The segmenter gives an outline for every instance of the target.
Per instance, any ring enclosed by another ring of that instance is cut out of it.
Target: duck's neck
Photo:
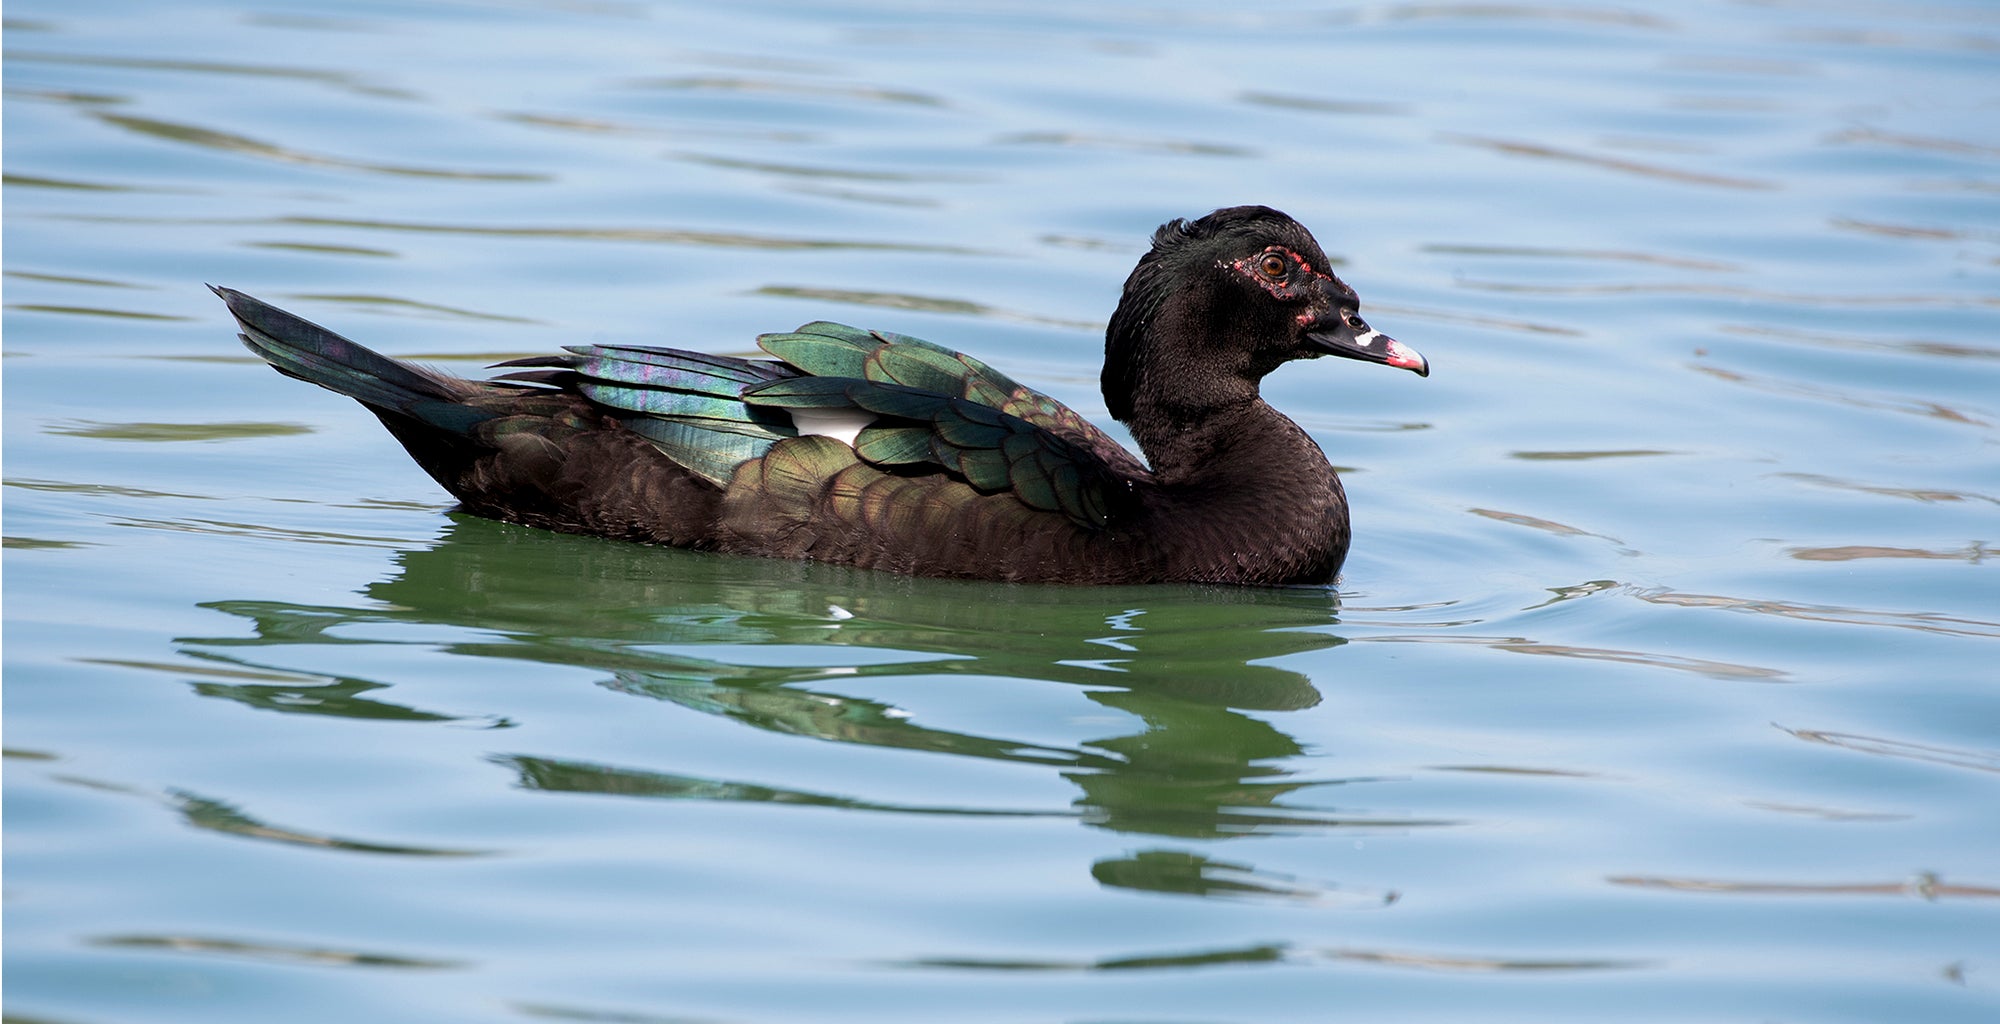
[[[1159,482],[1172,486],[1192,485],[1219,474],[1225,476],[1240,467],[1234,457],[1246,447],[1296,448],[1301,439],[1316,457],[1319,450],[1291,422],[1271,408],[1254,392],[1216,404],[1190,405],[1182,401],[1156,401],[1140,396],[1128,425]]]
[[[1160,497],[1156,530],[1173,541],[1169,558],[1184,564],[1192,577],[1220,582],[1281,583],[1326,582],[1338,572],[1349,542],[1347,506],[1339,479],[1319,447],[1301,427],[1269,406],[1253,391],[1238,401],[1198,411],[1149,407],[1143,399],[1137,403],[1131,427],[1154,472]]]

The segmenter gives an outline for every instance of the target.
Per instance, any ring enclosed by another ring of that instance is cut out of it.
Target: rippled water
[[[1987,3],[1397,4],[1272,9],[1209,4],[679,5],[626,2],[14,2],[5,24],[5,969],[7,1021],[1144,1021],[1497,1020],[1988,1021],[2000,1016],[2000,576],[2000,10]],[[202,281],[245,288],[383,348],[459,371],[580,341],[662,343],[741,353],[755,334],[825,317],[925,336],[972,352],[1097,418],[1101,324],[1154,225],[1244,201],[1279,205],[1313,227],[1378,324],[1431,357],[1431,379],[1323,362],[1287,368],[1266,389],[1345,469],[1357,545],[1338,590],[1064,589],[946,583],[603,543],[465,519],[358,407],[257,367]]]

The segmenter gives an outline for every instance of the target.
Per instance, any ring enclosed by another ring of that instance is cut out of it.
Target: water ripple
[[[1800,293],[1726,285],[1679,282],[1634,282],[1554,285],[1467,279],[1454,281],[1459,287],[1500,293],[1557,296],[1628,295],[1685,295],[1797,305],[1832,307],[1873,306],[1889,307],[1906,306],[1945,308],[1982,307],[2000,307],[2000,298],[1983,295],[1864,293]]]
[[[315,83],[370,97],[398,99],[417,99],[416,94],[363,81],[346,72],[273,65],[256,65],[224,62],[141,58],[13,50],[5,51],[4,60],[14,62],[160,71],[206,75],[222,75],[246,78],[282,79]]]
[[[98,111],[92,115],[103,122],[139,134],[223,152],[239,153],[279,162],[326,167],[387,175],[485,182],[544,183],[554,181],[554,175],[528,172],[490,172],[380,163],[306,152],[227,132],[157,119]]]
[[[199,442],[307,434],[313,431],[311,427],[297,423],[236,421],[194,423],[70,421],[46,427],[45,432],[50,434],[106,440],[153,442]]]
[[[526,790],[556,793],[584,793],[660,799],[756,803],[928,816],[1077,819],[1079,812],[1072,810],[981,808],[947,805],[918,805],[889,803],[781,787],[603,765],[589,762],[519,755],[493,755],[489,761],[517,773],[517,785]]]
[[[1046,325],[1093,332],[1103,330],[1102,322],[1073,320],[1004,309],[967,300],[902,293],[784,285],[766,285],[756,289],[753,294],[807,300],[965,316]]]
[[[1793,883],[1650,876],[1616,876],[1606,879],[1610,884],[1638,888],[1671,890],[1681,892],[1768,896],[1773,895],[1824,896],[1883,895],[1913,898],[1934,902],[1946,898],[2000,898],[2000,888],[1944,882],[1935,874],[1923,873],[1903,882]]]
[[[315,255],[346,256],[377,258],[401,258],[402,254],[396,250],[326,243],[317,243],[282,241],[246,241],[240,243],[243,247],[287,252],[294,252]]]
[[[1464,324],[1489,329],[1521,333],[1568,337],[1582,337],[1587,332],[1571,327],[1485,314],[1378,303],[1369,303],[1370,319],[1385,313],[1394,317],[1427,320],[1435,322]]]
[[[1828,223],[1836,229],[1886,237],[1919,240],[2000,242],[2000,233],[1922,225],[1911,225],[1862,220],[1849,217],[1834,217]]]
[[[1242,158],[1258,155],[1255,150],[1238,145],[1168,138],[1152,138],[1072,131],[1047,130],[1010,133],[994,137],[993,142],[999,145],[1031,145],[1120,150],[1130,152]]]
[[[187,824],[197,828],[252,839],[345,852],[420,857],[440,857],[455,858],[485,856],[489,851],[394,844],[357,840],[269,824],[246,814],[230,803],[177,790],[170,793],[170,797]]]
[[[1400,895],[1393,891],[1366,893],[1344,891],[1331,883],[1309,881],[1295,876],[1260,870],[1251,865],[1221,861],[1185,851],[1158,849],[1137,851],[1121,857],[1097,861],[1090,871],[1099,884],[1137,891],[1212,898],[1250,899],[1297,905],[1327,905],[1335,903],[1364,907],[1383,907],[1395,903]]]
[[[995,250],[950,245],[772,235],[749,232],[683,229],[571,226],[506,226],[293,215],[265,218],[200,218],[82,214],[51,214],[42,219],[76,223],[170,226],[282,226],[339,228],[400,233],[439,234],[533,240],[597,241],[766,250],[805,250],[922,253],[961,256],[1004,256]]]
[[[163,187],[116,184],[10,173],[6,173],[0,179],[5,185],[68,191],[119,193],[191,193],[196,190]]]
[[[1618,546],[1621,554],[1634,555],[1639,553],[1624,546],[1623,542],[1613,537],[1550,520],[1524,514],[1481,508],[1469,508],[1469,513],[1493,520],[1537,530],[1559,536],[1596,538]]]
[[[1408,21],[1439,19],[1474,21],[1565,22],[1662,31],[1669,31],[1678,27],[1674,21],[1651,14],[1612,7],[1568,6],[1482,2],[1478,3],[1399,3],[1380,8],[1366,9],[1366,16]],[[1357,12],[1330,16],[1336,18],[1363,16]]]
[[[387,684],[356,677],[300,672],[263,665],[220,652],[189,650],[183,652],[192,662],[169,662],[105,658],[80,658],[76,661],[173,675],[187,681],[193,692],[201,696],[228,700],[254,710],[294,715],[322,716],[365,721],[459,723],[495,729],[511,728],[514,723],[504,717],[459,715],[427,710],[366,695],[389,688]],[[360,643],[328,634],[329,621],[295,618],[273,627],[271,635],[302,643],[341,645]],[[229,641],[217,640],[215,646],[227,646]]]
[[[1888,132],[1880,129],[1863,127],[1844,130],[1828,136],[1824,141],[1831,144],[1849,144],[1862,143],[1922,151],[1947,153],[1958,155],[2000,158],[2000,146],[1947,137]]]
[[[1330,949],[1321,954],[1330,959],[1386,966],[1448,972],[1521,972],[1532,973],[1641,968],[1651,966],[1648,961],[1604,958],[1558,958],[1478,957],[1353,949]]]
[[[9,303],[5,308],[18,311],[70,316],[99,317],[124,320],[153,321],[192,321],[194,317],[140,311],[90,306],[35,303]]]
[[[1980,771],[2000,773],[2000,752],[1969,750],[1841,732],[1790,728],[1778,724],[1779,729],[1794,737],[1808,742],[1833,746],[1868,754],[1903,758]]]
[[[973,182],[981,179],[971,175],[943,173],[933,171],[907,172],[872,169],[841,168],[818,165],[788,163],[766,160],[755,160],[688,151],[666,153],[668,159],[721,169],[749,171],[770,175],[825,180],[894,183],[935,182]]]
[[[576,1022],[583,1024],[736,1024],[736,1019],[698,1017],[679,1014],[657,1014],[624,1010],[605,1009],[560,1003],[515,1001],[506,1004],[509,1009],[525,1017],[537,1019]]]
[[[89,542],[71,541],[9,534],[0,537],[0,548],[11,550],[68,550],[98,546]]]
[[[298,300],[331,302],[371,308],[379,311],[410,312],[442,318],[522,324],[539,324],[543,322],[530,318],[470,310],[396,297],[365,294],[293,293],[288,297]]]
[[[345,838],[326,833],[272,825],[245,813],[232,804],[183,790],[173,789],[161,794],[138,787],[68,774],[53,774],[48,777],[54,781],[106,793],[137,797],[152,802],[164,804],[178,814],[186,825],[202,830],[257,840],[343,852],[431,858],[456,858],[486,856],[491,851],[383,843]]]
[[[1723,595],[1688,593],[1662,588],[1633,588],[1630,595],[1649,603],[1679,607],[1716,609],[1734,612],[1849,625],[1911,629],[1924,632],[1963,636],[2000,638],[2000,623],[1927,612],[1892,612],[1764,599],[1741,598]]]
[[[1918,338],[1900,339],[1881,339],[1767,325],[1745,324],[1722,324],[1716,330],[1734,335],[1771,339],[1782,342],[1848,350],[1877,351],[1954,358],[2000,360],[2000,347],[1979,345],[1958,341],[1949,342]]]
[[[1852,545],[1821,547],[1796,547],[1785,549],[1788,556],[1802,561],[1839,562],[1886,558],[1966,561],[1975,564],[1981,563],[1993,554],[1983,542],[1975,542],[1963,548],[1953,549],[1931,549],[1870,545]]]
[[[1992,422],[1937,402],[1915,397],[1893,397],[1866,395],[1824,386],[1752,374],[1691,362],[1687,368],[1714,378],[1766,392],[1836,403],[1859,408],[1890,411],[1972,426],[1990,427]]]
[[[1659,449],[1608,449],[1602,450],[1545,451],[1521,450],[1509,452],[1507,457],[1529,461],[1582,461],[1615,458],[1630,458],[1682,454],[1674,451]]]
[[[1551,972],[1641,968],[1649,965],[1647,961],[1600,958],[1555,958],[1475,957],[1344,948],[1317,950],[1300,949],[1289,943],[1271,943],[1177,953],[1161,953],[1078,960],[1062,959],[1013,959],[982,957],[933,957],[904,961],[898,966],[968,970],[1044,972],[1098,972],[1144,970],[1181,970],[1204,967],[1307,963],[1333,961],[1451,972]]]
[[[290,216],[261,220],[222,222],[350,228],[381,231],[511,238],[623,242],[769,250],[813,250],[876,251],[962,255],[996,255],[991,250],[949,245],[767,235],[750,232],[659,228],[563,226],[504,226],[301,216]]]
[[[891,965],[912,968],[1016,972],[1119,972],[1139,970],[1184,970],[1206,967],[1274,964],[1290,960],[1286,944],[1262,944],[1192,951],[1117,956],[1094,959],[1015,959],[987,957],[924,957],[900,962]]]
[[[1445,134],[1440,137],[1444,141],[1510,155],[1577,164],[1625,174],[1700,186],[1752,191],[1768,191],[1780,188],[1777,182],[1685,170],[1619,158],[1603,156],[1536,143],[1485,137]]]
[[[1971,501],[2000,505],[2000,497],[1967,491],[1938,488],[1903,487],[1869,484],[1815,474],[1791,472],[1772,475],[1778,478],[1789,479],[1828,488],[1872,494],[1927,503]]]
[[[183,499],[190,500],[218,500],[217,496],[183,492],[172,492],[115,484],[74,482],[33,478],[7,478],[2,482],[5,486],[30,490],[98,496]]]
[[[50,283],[92,287],[138,290],[157,290],[155,286],[143,284],[99,278],[43,273],[14,269],[4,271],[4,276]]]
[[[1471,636],[1455,634],[1352,637],[1349,642],[1456,644],[1484,646],[1515,653],[1627,664],[1685,672],[1716,679],[1761,682],[1790,682],[1790,673],[1780,669],[1708,659],[1625,649],[1589,647],[1570,644],[1538,641],[1520,636]]]
[[[635,124],[603,117],[566,114],[542,114],[524,111],[500,111],[489,115],[493,120],[532,128],[577,134],[675,139],[683,141],[691,137],[715,138],[764,143],[801,143],[814,141],[820,137],[817,133],[791,128],[776,128],[748,124],[701,122]]]
[[[462,969],[472,965],[462,961],[414,957],[340,948],[237,940],[181,934],[133,934],[96,937],[85,940],[90,946],[194,953],[299,965],[433,970]]]
[[[1516,246],[1457,244],[1429,244],[1421,247],[1420,251],[1444,254],[1514,258],[1577,260],[1592,262],[1636,263],[1707,272],[1741,272],[1744,268],[1739,264],[1717,260],[1614,249],[1580,249]]]
[[[1332,100],[1318,96],[1278,93],[1251,90],[1239,93],[1236,98],[1241,103],[1280,109],[1343,115],[1398,115],[1408,113],[1413,109],[1405,103]]]
[[[754,95],[761,94],[816,100],[855,101],[942,109],[951,106],[942,97],[921,91],[820,81],[798,82],[759,77],[711,75],[692,75],[638,79],[630,83],[633,87],[676,92],[695,92]]]
[[[110,520],[115,526],[168,532],[242,537],[343,546],[400,549],[411,542],[405,538],[286,528],[245,522],[207,519],[159,519],[120,516]]]

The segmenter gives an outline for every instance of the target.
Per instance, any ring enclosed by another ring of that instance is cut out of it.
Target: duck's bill
[[[1410,370],[1421,376],[1428,377],[1428,363],[1421,353],[1371,328],[1356,330],[1343,323],[1306,335],[1307,344],[1315,353],[1335,355]]]

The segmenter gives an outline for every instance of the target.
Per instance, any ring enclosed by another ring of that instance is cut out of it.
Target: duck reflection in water
[[[207,606],[254,621],[255,638],[184,639],[185,654],[267,672],[300,673],[299,666],[251,662],[243,647],[366,643],[371,623],[446,626],[441,649],[456,655],[593,668],[610,673],[601,685],[777,733],[839,742],[1049,766],[1082,791],[1070,809],[998,810],[951,803],[902,804],[566,758],[503,754],[492,757],[533,790],[806,805],[917,814],[1077,817],[1095,828],[1193,840],[1347,827],[1400,829],[1431,822],[1356,816],[1287,800],[1330,781],[1293,779],[1300,744],[1256,712],[1290,712],[1315,706],[1322,697],[1305,675],[1268,663],[1286,655],[1335,647],[1338,596],[1326,588],[1012,586],[918,579],[822,565],[700,554],[555,534],[456,515],[439,542],[399,554],[400,572],[366,589],[370,602],[353,608],[236,600]],[[1138,719],[1139,729],[1066,747],[932,727],[883,701],[840,691],[849,680],[962,674],[1067,683],[1084,688],[1084,698]],[[446,720],[457,716],[385,702],[381,682],[324,674],[309,684],[202,682],[200,692],[270,710],[375,719]],[[1186,893],[1289,895],[1295,882],[1258,878],[1254,869],[1167,850],[1141,850],[1093,868],[1104,884]],[[846,666],[745,664],[704,655],[703,645],[830,645],[936,654],[937,659]]]

